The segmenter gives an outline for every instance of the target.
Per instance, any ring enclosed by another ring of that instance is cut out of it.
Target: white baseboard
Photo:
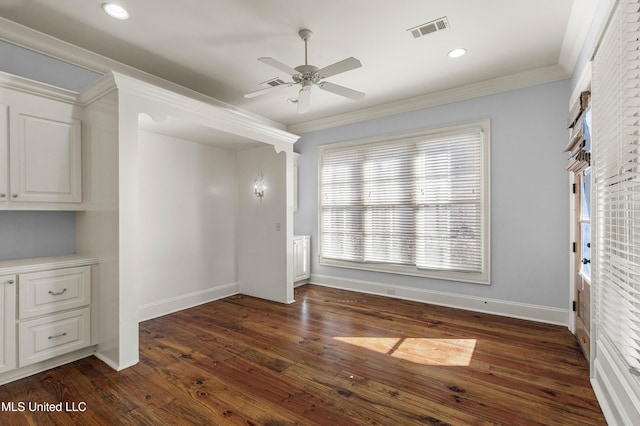
[[[235,282],[196,292],[144,305],[139,306],[139,322],[155,318],[192,307],[230,296],[240,293],[239,283]]]
[[[310,283],[319,285],[408,300],[498,315],[558,325],[569,326],[570,310],[499,300],[433,291],[380,283],[312,274]]]
[[[121,365],[105,354],[100,352],[95,352],[94,356],[111,368],[116,371],[121,371],[127,368],[131,367],[135,365],[140,361],[137,359],[133,362],[128,363],[123,365]]]
[[[94,355],[95,350],[95,346],[90,346],[85,348],[47,360],[13,370],[0,374],[0,385],[1,385],[27,377],[54,368]]]

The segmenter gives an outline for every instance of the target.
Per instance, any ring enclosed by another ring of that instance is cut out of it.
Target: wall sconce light
[[[254,181],[254,194],[257,198],[262,199],[264,196],[265,187],[264,185],[263,178],[264,178],[263,174],[260,174]]]

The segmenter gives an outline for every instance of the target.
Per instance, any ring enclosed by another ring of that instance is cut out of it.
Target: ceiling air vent
[[[449,24],[446,16],[438,19],[407,30],[409,31],[414,38],[418,38],[434,32],[440,31],[449,28]]]
[[[268,80],[259,84],[269,87],[275,87],[284,84],[286,82],[279,78],[273,78],[275,79]]]

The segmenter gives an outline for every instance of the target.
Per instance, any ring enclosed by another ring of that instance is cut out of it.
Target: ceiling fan
[[[340,85],[321,80],[331,76],[358,68],[362,66],[361,62],[354,57],[350,57],[323,68],[319,68],[308,64],[307,55],[307,45],[308,41],[313,35],[312,31],[307,29],[303,29],[299,31],[299,35],[305,44],[305,64],[292,68],[275,59],[268,57],[264,57],[258,58],[259,61],[285,72],[291,76],[293,81],[278,83],[276,79],[269,81],[272,86],[267,88],[248,93],[243,96],[246,98],[251,98],[297,84],[301,85],[297,102],[297,109],[298,113],[304,113],[309,110],[311,89],[314,84],[323,90],[343,96],[353,100],[357,100],[362,99],[366,94]]]

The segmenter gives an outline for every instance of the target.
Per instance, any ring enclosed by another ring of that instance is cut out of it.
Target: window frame
[[[318,147],[318,254],[320,265],[367,271],[397,274],[488,285],[491,283],[490,268],[491,264],[490,255],[491,250],[490,239],[491,234],[490,229],[491,217],[490,204],[490,119],[425,129],[419,131],[388,134],[381,136],[327,144]],[[417,140],[432,139],[459,134],[467,134],[471,131],[479,131],[481,136],[480,147],[481,162],[480,185],[481,190],[480,205],[481,223],[480,227],[481,239],[481,259],[482,266],[480,272],[470,272],[419,268],[413,265],[405,265],[382,263],[370,263],[323,258],[322,217],[322,175],[324,153],[350,149],[360,146],[364,147],[397,142],[399,144]]]

